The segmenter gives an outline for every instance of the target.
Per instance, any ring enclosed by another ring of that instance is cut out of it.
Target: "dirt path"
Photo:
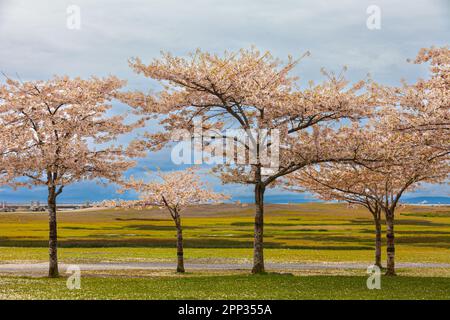
[[[268,271],[311,270],[336,269],[365,269],[369,266],[364,263],[346,263],[325,262],[321,263],[266,263],[266,268]],[[81,271],[86,270],[104,271],[109,270],[169,270],[175,268],[175,264],[171,263],[145,262],[139,263],[112,263],[76,264],[80,267]],[[22,274],[28,274],[45,273],[48,268],[48,263],[38,263],[32,264],[28,263],[24,264],[11,263],[9,264],[0,264],[0,273]],[[251,270],[251,264],[247,263],[232,264],[230,263],[204,264],[196,263],[185,263],[186,270]],[[450,268],[450,264],[442,263],[397,263],[396,268]],[[60,271],[65,272],[70,264],[60,264]]]

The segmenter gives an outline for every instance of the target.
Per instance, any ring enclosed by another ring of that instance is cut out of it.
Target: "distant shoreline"
[[[323,201],[315,199],[304,199],[300,201],[276,202],[270,201],[266,201],[265,204],[284,205],[306,204],[311,203],[334,204],[345,204],[345,202],[329,201]],[[400,204],[404,205],[425,206],[450,206],[450,202],[448,203],[433,203],[411,202],[401,202]],[[87,202],[60,202],[57,206],[85,206]],[[26,207],[31,205],[31,201],[29,202],[6,202],[7,206],[15,206]],[[250,205],[254,203],[251,201],[244,201],[237,200],[233,201],[228,201],[223,204],[235,204],[237,203]],[[48,203],[41,201],[39,206],[46,206]],[[2,201],[0,201],[0,210],[2,207]],[[90,206],[95,203],[95,201],[90,202]]]
[[[322,203],[331,202],[315,198],[309,195],[283,194],[272,194],[268,193],[265,197],[265,203],[278,204],[318,203]],[[450,205],[450,197],[444,196],[410,196],[400,200],[402,204],[425,205],[435,206],[438,205]],[[4,201],[9,205],[19,205],[30,206],[32,201],[33,203],[39,202],[40,205],[46,205],[47,199],[38,197],[31,199],[24,199],[16,198],[11,195],[3,195],[0,199],[0,209]],[[87,203],[91,204],[109,199],[77,199],[77,197],[70,199],[62,197],[58,202],[58,205],[86,205]],[[234,203],[238,201],[241,203],[245,203],[249,204],[254,203],[254,199],[253,195],[239,195],[235,196],[231,195],[233,197],[225,203]],[[117,197],[111,197],[109,200],[122,198],[118,194]],[[134,200],[125,196],[123,200]],[[95,198],[97,195],[91,195]],[[9,196],[11,200],[7,200]]]

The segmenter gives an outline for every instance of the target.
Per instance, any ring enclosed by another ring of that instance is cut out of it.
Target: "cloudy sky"
[[[159,56],[161,49],[183,56],[197,48],[220,53],[254,45],[263,50],[271,50],[276,57],[284,58],[289,54],[298,56],[309,50],[313,55],[305,60],[294,70],[303,83],[321,80],[320,67],[338,71],[345,65],[349,66],[348,78],[354,82],[370,73],[375,80],[392,85],[398,84],[401,77],[411,82],[428,75],[426,67],[409,64],[406,59],[413,58],[420,48],[435,45],[448,45],[450,41],[450,2],[446,0],[386,1],[347,0],[335,1],[317,0],[311,1],[295,0],[235,0],[219,1],[193,0],[189,1],[175,0],[85,1],[0,0],[0,70],[13,77],[18,75],[23,79],[47,79],[56,74],[87,77],[94,74],[100,76],[112,74],[128,80],[128,88],[147,90],[157,87],[155,83],[132,73],[127,64],[129,57],[140,56],[145,62]],[[81,201],[115,197],[113,187],[106,188],[90,183],[83,183],[67,188],[61,198],[62,201]],[[45,199],[45,189],[13,191],[3,188],[0,192],[0,200],[22,201]],[[156,154],[152,154],[140,165],[170,170],[175,169],[166,150]],[[381,11],[380,29],[370,30],[366,24],[368,17],[367,8],[375,4]],[[80,29],[71,29],[66,26],[72,16],[66,9],[74,5],[80,9]],[[442,186],[428,186],[413,195],[447,195],[450,191]],[[222,187],[213,182],[218,190],[223,189],[233,195],[251,195],[251,189],[243,187]],[[271,195],[279,195],[283,191],[273,190]],[[117,110],[124,107],[116,105]]]

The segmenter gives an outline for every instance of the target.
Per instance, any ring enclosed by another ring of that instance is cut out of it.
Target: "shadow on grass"
[[[350,223],[331,223],[324,221],[326,222],[316,223],[264,223],[265,228],[266,227],[290,227],[309,226],[338,226],[353,225]],[[250,227],[254,227],[254,222],[233,222],[228,225],[231,226]]]
[[[403,226],[427,226],[446,227],[450,227],[450,224],[446,223],[439,223],[426,220],[410,219],[399,219],[395,221],[395,225],[398,226],[402,225]],[[351,223],[347,223],[345,224],[352,225],[358,224],[361,225],[373,225],[373,221],[372,220],[360,219],[354,219],[349,222]],[[386,224],[384,220],[381,220],[382,224]]]
[[[154,218],[115,218],[116,221],[151,221],[171,221],[170,219]]]
[[[410,230],[412,231],[406,230],[396,230],[396,234],[397,236],[406,235],[450,235],[450,231],[442,231],[436,230],[438,231],[430,230]],[[358,231],[361,233],[368,234],[372,234],[374,233],[374,229],[365,229]]]
[[[401,216],[405,216],[422,217],[450,217],[450,211],[445,211],[443,212],[427,212],[409,213],[400,213]]]
[[[177,245],[175,239],[98,239],[99,240],[87,239],[78,240],[72,239],[63,239],[58,242],[59,248],[91,248],[114,247],[166,248],[173,248]],[[253,240],[244,241],[224,239],[185,239],[185,248],[246,248],[250,249],[253,248]],[[319,245],[315,246],[309,245],[291,245],[273,242],[265,242],[265,248],[296,249],[321,250],[367,250],[373,247],[369,246],[328,245],[324,246]],[[7,247],[48,247],[48,241],[42,240],[21,240],[0,238],[0,246]]]
[[[172,231],[176,230],[176,229],[175,225],[171,226],[153,225],[126,225],[128,226],[123,226],[122,229],[139,230],[143,230],[162,231]],[[200,229],[202,229],[202,227],[192,226],[183,226],[183,230]]]

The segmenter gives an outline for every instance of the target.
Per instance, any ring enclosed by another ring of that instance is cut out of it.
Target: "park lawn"
[[[371,263],[373,258],[374,237],[371,216],[363,209],[350,209],[342,204],[309,203],[292,205],[267,205],[265,221],[265,256],[267,262],[358,262]],[[110,210],[100,210],[58,213],[59,251],[60,261],[69,263],[145,261],[175,261],[175,229],[165,210]],[[253,208],[249,206],[226,204],[193,207],[187,210],[183,217],[186,261],[201,263],[226,262],[250,262],[252,257],[253,225]],[[406,206],[397,213],[396,237],[397,249],[396,262],[421,262],[450,263],[450,210],[448,206]],[[34,262],[47,261],[48,225],[46,213],[18,213],[0,213],[0,263],[25,261]]]
[[[245,275],[186,275],[149,277],[82,277],[80,290],[68,290],[66,286],[66,278],[51,279],[47,278],[36,278],[5,276],[0,278],[0,299],[240,299],[389,299],[450,299],[450,278],[438,277],[429,277],[425,278],[405,276],[397,277],[381,277],[381,290],[368,290],[366,284],[367,276],[297,276],[289,274]]]

